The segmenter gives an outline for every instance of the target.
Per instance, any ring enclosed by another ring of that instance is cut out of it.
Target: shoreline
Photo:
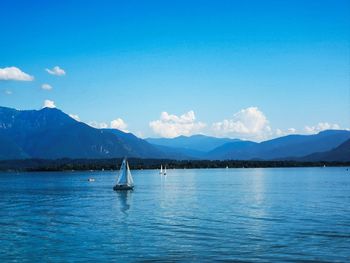
[[[290,161],[286,160],[282,161],[280,160],[276,161],[250,160],[245,161],[241,160],[225,160],[221,161],[217,160],[181,160],[159,159],[149,159],[129,158],[130,169],[135,170],[140,170],[159,169],[160,165],[166,166],[169,169],[196,169],[219,168],[285,168],[308,167],[345,167],[350,166],[350,162],[332,162],[326,161],[310,162]],[[119,170],[122,158],[102,159],[65,159],[33,159],[11,160],[0,160],[0,172],[28,172],[51,171],[98,171]]]

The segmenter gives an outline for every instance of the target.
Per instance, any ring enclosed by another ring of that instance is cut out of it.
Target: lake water
[[[116,261],[120,262],[165,261],[259,261],[263,262],[328,261],[350,262],[350,169],[338,168],[213,169],[181,170],[168,170],[168,176],[160,176],[156,170],[132,171],[136,187],[133,192],[119,193],[112,190],[116,177],[116,172],[0,173],[0,262],[16,261],[25,262],[59,262]],[[96,182],[87,182],[88,177],[94,177]]]

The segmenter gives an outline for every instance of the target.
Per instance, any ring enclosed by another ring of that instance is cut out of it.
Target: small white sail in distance
[[[163,173],[163,169],[161,164],[160,172],[158,173],[162,175]]]
[[[164,170],[164,175],[166,175],[167,174],[166,167],[165,165]]]

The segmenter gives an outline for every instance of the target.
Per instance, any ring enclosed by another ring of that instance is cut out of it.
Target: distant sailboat
[[[132,190],[134,187],[134,183],[131,174],[128,162],[127,162],[126,158],[125,158],[122,163],[120,170],[118,179],[117,184],[112,188],[117,191],[120,190]]]
[[[166,167],[164,169],[164,173],[162,174],[166,175],[167,174]]]
[[[162,164],[160,170],[159,174],[162,175],[163,173],[163,171]]]

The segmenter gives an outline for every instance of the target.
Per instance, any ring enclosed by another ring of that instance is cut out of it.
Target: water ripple
[[[125,193],[116,193],[110,189],[115,181],[115,172],[88,173],[80,172],[60,174],[56,173],[0,174],[0,261],[5,262],[19,261],[24,262],[46,261],[53,262],[72,261],[76,262],[99,261],[140,262],[272,262],[350,262],[349,242],[350,238],[350,177],[344,174],[344,168],[299,169],[240,169],[170,170],[167,177],[162,179],[156,171],[134,171],[136,191]],[[97,179],[93,184],[86,181],[92,176]]]

